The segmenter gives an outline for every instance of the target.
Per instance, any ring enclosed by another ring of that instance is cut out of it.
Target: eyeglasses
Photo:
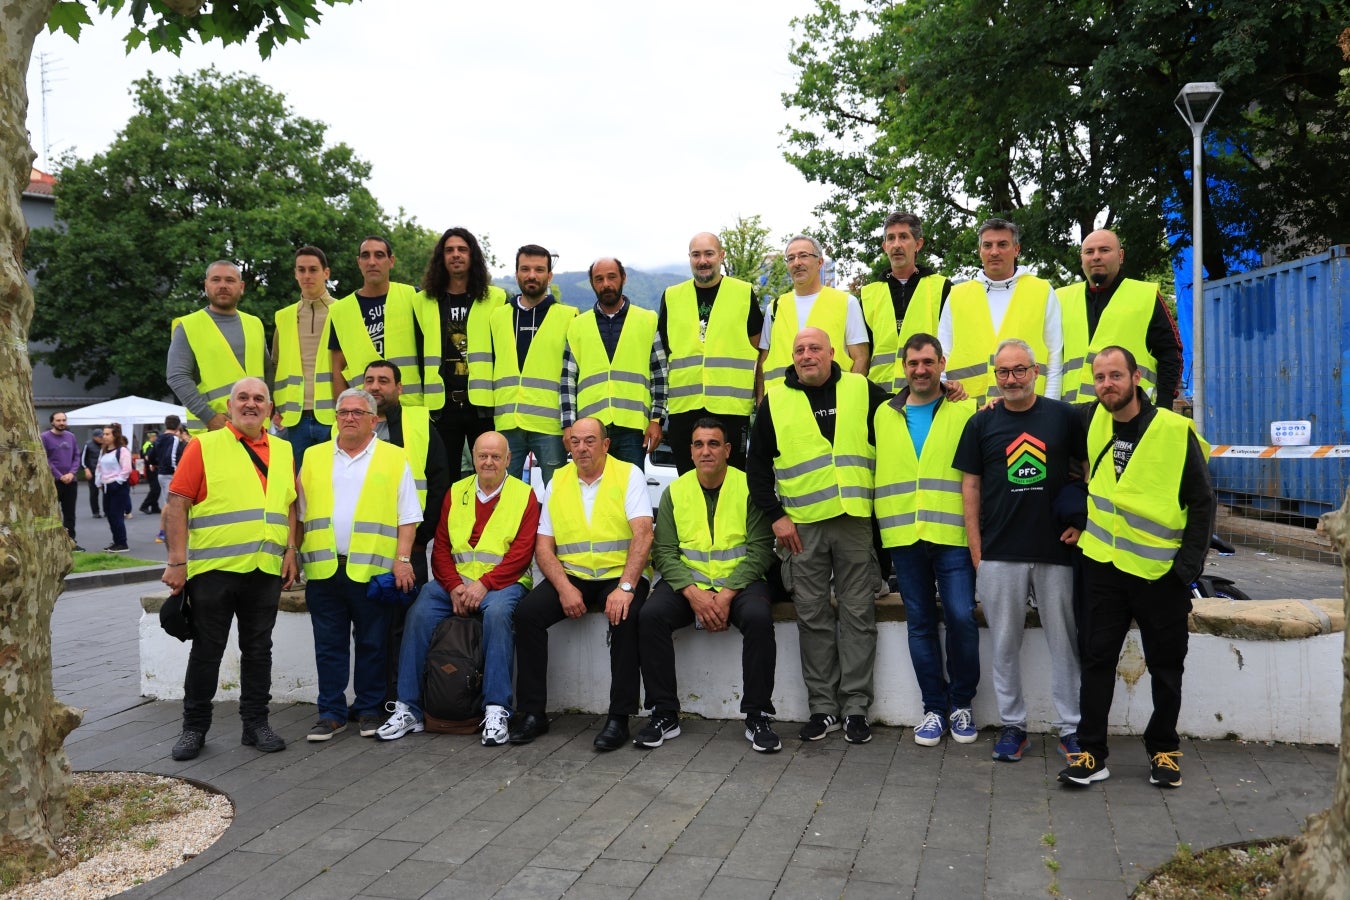
[[[786,255],[784,258],[786,263],[791,264],[800,261],[806,261],[813,258],[818,258],[818,254],[812,253],[798,253]]]
[[[1018,366],[1010,368],[996,368],[995,373],[996,377],[1001,380],[1006,380],[1012,378],[1019,380],[1023,379],[1028,373],[1036,371],[1036,366]]]
[[[340,409],[336,411],[337,418],[357,418],[372,415],[368,410],[358,409]]]

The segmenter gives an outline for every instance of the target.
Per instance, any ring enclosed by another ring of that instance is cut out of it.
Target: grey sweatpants
[[[811,714],[867,715],[873,700],[873,677],[877,638],[875,603],[877,564],[872,543],[870,519],[842,515],[822,522],[796,525],[804,552],[789,556],[782,564],[782,578],[793,599],[797,617],[801,665]],[[831,582],[838,612],[831,603]]]
[[[993,682],[1002,725],[1026,729],[1027,717],[1021,674],[1021,651],[1028,600],[1034,595],[1050,656],[1052,698],[1058,716],[1054,726],[1061,736],[1076,732],[1080,717],[1080,666],[1073,609],[1073,573],[1070,565],[982,560],[977,569],[976,588],[989,628],[993,653],[992,666]]]

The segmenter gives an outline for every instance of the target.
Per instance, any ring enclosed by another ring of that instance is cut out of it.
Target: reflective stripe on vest
[[[822,435],[804,392],[784,384],[770,391],[768,397],[778,450],[774,465],[777,493],[790,519],[795,523],[819,522],[845,514],[857,517],[871,517],[874,449],[868,442],[868,381],[861,375],[844,372],[836,386],[835,438],[833,446]]]
[[[281,573],[282,556],[289,541],[288,511],[295,498],[293,459],[288,441],[269,438],[269,470],[285,474],[269,479],[265,493],[254,463],[232,430],[224,428],[200,436],[203,469],[207,488],[206,498],[190,508],[188,526],[187,578],[211,571],[248,573],[257,570],[277,576]]]
[[[795,292],[789,292],[780,296],[775,303],[770,334],[770,342],[764,364],[764,391],[784,383],[787,369],[792,365],[792,346],[799,330]],[[805,327],[814,327],[826,331],[838,359],[847,359],[846,326],[849,295],[836,289],[823,286],[808,315]]]
[[[273,388],[273,401],[282,418],[282,424],[288,427],[298,423],[302,415],[305,397],[305,380],[298,325],[299,302],[277,311],[274,318],[276,328],[275,341],[277,348]],[[314,362],[313,413],[316,421],[330,426],[335,422],[331,372],[331,353],[328,348],[332,325],[326,315]]]
[[[207,311],[202,309],[176,320],[175,325],[182,327],[198,369],[197,390],[215,413],[226,414],[228,400],[234,384],[244,376],[264,378],[265,342],[262,321],[256,316],[238,311],[245,342],[244,364],[241,366],[228,341]],[[189,411],[187,415],[187,427],[192,434],[197,435],[207,432],[207,426]]]
[[[718,493],[711,532],[704,491],[698,480],[696,471],[689,471],[675,480],[669,488],[681,555],[685,564],[696,577],[695,581],[702,588],[716,591],[724,587],[728,578],[747,556],[746,543],[748,499],[748,488],[745,472],[730,466]]]
[[[967,422],[977,409],[974,400],[955,402],[939,399],[922,453],[916,456],[905,415],[889,403],[881,405],[874,418],[877,445],[886,449],[877,457],[874,496],[874,507],[883,546],[888,548],[910,546],[920,540],[948,546],[967,546],[961,489],[963,474],[952,465],[957,445]]]
[[[417,365],[417,354],[414,331],[414,302],[418,292],[410,285],[391,282],[384,306],[383,358],[399,367],[402,386],[401,405],[423,405],[422,375]],[[336,332],[344,359],[343,376],[349,385],[362,380],[366,365],[380,357],[366,327],[357,296],[353,293],[336,302],[329,310],[329,321]],[[423,335],[425,357],[434,354],[439,368],[440,335]]]
[[[665,294],[669,383],[668,398],[669,412],[673,414],[702,409],[726,415],[748,416],[753,408],[755,371],[759,351],[747,335],[746,326],[753,298],[751,284],[730,277],[722,277],[702,338],[696,289],[693,279],[668,287]]]
[[[969,397],[982,401],[1000,396],[993,370],[993,354],[1001,341],[1016,337],[1030,345],[1041,370],[1036,379],[1035,392],[1044,396],[1046,388],[1045,366],[1049,357],[1044,341],[1044,322],[1050,287],[1048,281],[1025,274],[1017,279],[1007,312],[997,334],[995,334],[984,284],[977,279],[953,285],[947,301],[951,309],[952,347],[948,348],[947,379],[961,381]]]
[[[476,519],[476,495],[477,475],[472,475],[454,484],[451,496],[464,500],[446,504],[451,553],[458,572],[463,578],[478,580],[503,561],[518,533],[528,505],[533,499],[532,489],[514,476],[506,476],[497,502],[475,546],[470,546],[469,542]],[[533,584],[531,572],[528,566],[519,582],[529,589]]]
[[[561,435],[560,400],[562,362],[569,325],[578,312],[575,308],[555,302],[549,307],[530,344],[522,370],[517,354],[515,323],[516,308],[513,302],[493,311],[491,318],[494,426],[500,432],[517,429],[542,434]]]
[[[1089,402],[1096,399],[1092,363],[1099,351],[1106,346],[1121,346],[1133,352],[1141,373],[1141,386],[1151,400],[1156,393],[1157,362],[1147,348],[1147,332],[1159,291],[1158,285],[1126,278],[1122,281],[1102,312],[1095,332],[1089,338],[1085,282],[1076,282],[1055,292],[1060,301],[1064,338],[1061,399],[1067,402]]]
[[[411,469],[418,495],[419,503],[424,511],[426,510],[427,480],[427,458],[429,450],[430,412],[426,407],[409,407],[401,410],[402,415],[403,447]]]
[[[948,279],[938,274],[919,276],[920,280],[908,306],[902,323],[897,327],[889,282],[883,281],[863,286],[860,299],[864,315],[872,336],[871,357],[868,378],[892,394],[908,386],[900,351],[907,339],[917,333],[936,334],[942,300],[942,290]]]
[[[648,427],[651,412],[650,361],[656,335],[657,314],[629,303],[614,356],[611,362],[599,332],[594,309],[581,314],[572,320],[567,333],[567,343],[577,367],[576,400],[576,418],[593,417],[608,425],[644,430]]]
[[[397,553],[398,513],[398,490],[407,458],[399,447],[376,439],[354,511],[346,564],[346,576],[354,582],[368,582],[376,576],[392,569]],[[308,453],[300,475],[306,501],[303,539],[300,550],[300,560],[307,580],[332,578],[337,572],[336,536],[332,519],[334,503],[333,479],[336,448],[325,444],[318,447],[322,452]]]
[[[1179,501],[1179,489],[1191,427],[1190,420],[1161,408],[1139,438],[1122,477],[1117,481],[1113,460],[1113,418],[1103,405],[1098,407],[1089,426],[1088,443],[1089,460],[1098,461],[1089,483],[1088,523],[1077,544],[1087,557],[1150,581],[1162,577],[1171,567],[1181,542],[1187,516]]]
[[[588,581],[620,577],[626,564],[633,531],[625,509],[625,498],[631,465],[609,455],[589,520],[585,516],[576,464],[569,462],[555,472],[547,502],[554,533],[555,553],[568,574]]]

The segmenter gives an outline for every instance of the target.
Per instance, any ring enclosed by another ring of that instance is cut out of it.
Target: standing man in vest
[[[732,448],[727,427],[715,418],[702,418],[693,425],[690,452],[697,468],[679,477],[663,494],[658,512],[652,559],[662,576],[645,603],[639,623],[642,676],[652,714],[649,724],[636,734],[635,745],[651,749],[680,734],[673,632],[692,624],[711,632],[725,631],[730,623],[742,634],[742,682],[740,711],[745,715],[746,737],[757,752],[777,753],[782,744],[771,725],[776,658],[776,643],[766,575],[774,559],[772,526],[765,514],[750,502],[745,472],[729,465]]]
[[[76,477],[80,464],[81,453],[78,441],[68,429],[66,412],[55,412],[49,417],[50,429],[41,435],[41,440],[55,485],[63,524],[71,540],[75,541],[76,517],[75,510],[78,498],[78,483]],[[74,549],[79,552],[84,549],[77,544]]]
[[[396,259],[390,243],[384,236],[372,235],[364,239],[359,246],[358,262],[363,278],[363,287],[333,304],[329,314],[329,343],[332,392],[335,397],[351,384],[358,386],[366,365],[377,359],[386,359],[399,367],[404,391],[401,401],[404,405],[428,406],[436,410],[443,401],[443,393],[428,399],[423,392],[423,365],[438,372],[440,363],[439,334],[424,335],[414,311],[418,304],[417,290],[413,286],[389,280]]]
[[[277,410],[274,418],[285,430],[285,437],[291,444],[296,464],[300,464],[308,447],[331,439],[334,420],[328,317],[334,302],[326,287],[331,274],[324,252],[317,247],[302,246],[294,255],[294,275],[301,294],[300,300],[275,312],[272,352],[276,365],[274,388]]]
[[[1189,638],[1190,584],[1202,573],[1214,522],[1215,504],[1207,467],[1207,454],[1188,420],[1149,402],[1134,355],[1125,347],[1109,346],[1101,349],[1092,364],[1098,403],[1092,407],[1088,429],[1089,490],[1088,523],[1078,542],[1084,558],[1087,592],[1079,738],[1081,748],[1058,777],[1065,786],[1080,787],[1108,778],[1107,722],[1112,702],[1118,659],[1132,620],[1137,621],[1152,686],[1153,713],[1142,737],[1150,763],[1150,783],[1167,789],[1181,786],[1179,738],[1176,728],[1182,697],[1182,679]]]
[[[444,447],[425,407],[413,406],[404,407],[399,403],[402,389],[399,369],[386,360],[375,360],[365,368],[363,378],[364,390],[376,399],[377,407],[374,429],[376,437],[404,449],[412,471],[419,504],[423,512],[423,519],[417,530],[413,547],[413,565],[419,583],[427,583],[426,549],[434,537],[445,496],[451,485],[450,466]]]
[[[1095,356],[1104,346],[1115,345],[1129,349],[1140,365],[1141,389],[1160,406],[1169,409],[1179,389],[1182,366],[1182,350],[1177,326],[1157,284],[1120,277],[1125,255],[1117,236],[1106,228],[1089,233],[1081,248],[1082,269],[1086,280],[1057,290],[1063,317],[1064,338],[1062,400],[1087,403],[1095,399],[1092,365]]]
[[[646,455],[661,443],[667,396],[667,359],[657,331],[657,314],[633,305],[622,292],[627,276],[621,261],[606,257],[593,262],[587,273],[597,300],[592,309],[578,315],[569,325],[562,374],[561,422],[565,445],[573,422],[586,417],[596,418],[606,427],[613,450],[612,455],[643,470]]]
[[[1054,399],[1060,398],[1063,334],[1059,301],[1049,282],[1030,274],[1030,270],[1016,263],[1020,248],[1019,228],[1012,222],[992,217],[981,224],[978,233],[982,271],[973,279],[953,286],[939,319],[937,337],[948,353],[947,379],[961,381],[969,396],[980,402],[999,396],[999,386],[990,369],[995,351],[1003,341],[1015,338],[1027,342],[1037,360],[1045,360],[1035,384],[1035,393]]]
[[[387,705],[391,715],[377,733],[379,740],[396,740],[410,732],[422,732],[421,679],[435,628],[448,616],[483,616],[483,693],[485,712],[481,742],[485,747],[506,744],[513,702],[512,679],[515,664],[513,618],[517,605],[532,585],[531,568],[539,519],[539,504],[530,487],[507,473],[510,454],[505,438],[494,431],[480,435],[474,446],[475,474],[455,483],[437,529],[432,564],[434,579],[422,589],[407,615],[399,658],[397,700]]]
[[[895,211],[887,217],[883,226],[882,248],[890,262],[890,269],[882,280],[862,287],[861,300],[871,348],[869,379],[891,393],[905,387],[904,363],[897,356],[911,334],[936,332],[941,310],[951,289],[951,282],[931,269],[917,264],[918,253],[924,245],[921,222],[915,214]]]
[[[905,608],[910,654],[925,712],[913,735],[917,745],[936,746],[948,729],[957,743],[973,743],[978,735],[971,710],[980,675],[979,636],[974,616],[975,572],[969,553],[962,504],[962,475],[951,463],[966,423],[976,410],[974,402],[945,399],[941,379],[946,360],[935,336],[920,332],[908,337],[900,352],[905,389],[878,409],[874,418],[877,446],[886,448],[877,458],[874,499],[882,546],[889,551]],[[938,593],[941,597],[941,621],[946,633],[946,665],[939,636]]]
[[[168,562],[161,581],[177,593],[189,582],[194,630],[184,683],[183,729],[171,752],[173,759],[185,762],[199,755],[212,722],[212,706],[232,619],[238,621],[240,715],[243,725],[241,742],[266,753],[285,750],[285,742],[268,724],[273,634],[281,589],[290,585],[297,575],[296,547],[290,540],[296,522],[294,473],[289,444],[266,434],[272,406],[265,380],[249,377],[238,380],[226,400],[229,418],[225,426],[201,437],[187,446],[171,481],[164,514]]]
[[[639,710],[639,613],[649,589],[648,558],[653,536],[650,500],[642,470],[611,455],[605,427],[598,419],[583,417],[572,426],[568,441],[573,461],[560,469],[548,486],[540,521],[534,556],[546,581],[533,589],[515,610],[518,719],[511,727],[509,739],[512,744],[526,744],[548,731],[547,704],[548,628],[566,618],[580,618],[590,608],[603,610],[608,620],[611,685],[608,719],[592,743],[597,751],[614,751],[630,741],[628,718]]]
[[[424,351],[426,407],[437,411],[434,418],[456,481],[464,474],[461,468],[465,448],[471,451],[478,436],[491,429],[493,403],[490,346],[490,315],[507,301],[505,291],[493,285],[481,246],[470,230],[456,226],[443,233],[429,259],[415,307],[420,329],[427,339]],[[440,357],[437,366],[432,364],[433,355]]]
[[[716,417],[725,427],[731,450],[731,465],[745,469],[745,440],[748,421],[762,383],[757,346],[764,318],[749,283],[722,274],[725,252],[717,236],[706,232],[695,235],[688,246],[692,278],[664,290],[658,314],[658,332],[663,346],[669,350],[668,427],[666,436],[680,475],[694,470],[690,441],[694,423],[705,417]]]
[[[839,729],[842,715],[846,741],[863,744],[872,738],[867,716],[873,699],[873,673],[876,651],[875,590],[877,564],[872,539],[872,496],[875,440],[872,428],[873,414],[889,395],[860,374],[841,372],[827,333],[809,326],[795,336],[792,365],[783,384],[770,388],[757,413],[750,444],[747,475],[751,500],[770,518],[782,561],[782,576],[796,607],[802,668],[811,717],[798,736],[814,742]],[[831,604],[831,580],[838,611]]]
[[[392,571],[399,590],[410,591],[416,582],[411,560],[414,534],[422,516],[408,460],[400,449],[375,437],[376,399],[361,388],[351,388],[338,396],[335,411],[338,433],[332,444],[317,444],[309,450],[300,474],[299,516],[301,520],[300,555],[306,577],[305,596],[313,630],[318,684],[318,720],[306,737],[310,742],[325,741],[345,729],[349,715],[345,692],[350,678],[356,695],[349,714],[358,720],[361,737],[373,737],[381,724],[386,685],[385,656],[391,606],[367,597],[368,584],[377,576]],[[354,668],[350,650],[355,645]]]
[[[261,319],[238,309],[244,290],[241,269],[231,261],[219,260],[208,265],[205,283],[208,306],[175,321],[166,366],[166,379],[170,388],[187,409],[189,430],[195,433],[224,428],[228,421],[226,409],[233,385],[241,378],[248,376],[271,381],[271,367]]]
[[[1027,605],[1034,596],[1051,663],[1051,686],[1061,755],[1079,752],[1076,735],[1079,719],[1079,661],[1073,602],[1072,549],[1079,531],[1058,521],[1053,512],[1055,500],[1086,452],[1082,421],[1071,405],[1039,396],[1034,389],[1039,369],[1029,344],[1012,338],[999,344],[994,359],[994,371],[1003,401],[971,417],[958,444],[953,466],[961,471],[965,526],[971,559],[977,571],[976,585],[993,644],[992,674],[1002,727],[992,752],[995,760],[1017,762],[1029,744],[1020,662]]]
[[[491,340],[489,367],[492,376],[495,429],[504,435],[510,450],[509,473],[520,479],[527,456],[532,453],[546,485],[565,460],[561,421],[561,380],[568,329],[578,310],[560,303],[549,291],[553,258],[547,249],[534,243],[519,247],[516,256],[516,279],[520,292],[513,301],[493,311],[490,322]]]
[[[861,306],[856,298],[832,287],[822,286],[823,251],[818,241],[806,235],[797,235],[788,242],[784,258],[795,289],[778,297],[765,312],[760,342],[764,392],[782,383],[793,363],[795,340],[800,331],[808,327],[818,328],[827,334],[832,348],[846,347],[850,372],[866,375],[869,367],[869,351],[867,327]]]

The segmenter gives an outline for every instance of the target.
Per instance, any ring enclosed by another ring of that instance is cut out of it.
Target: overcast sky
[[[126,22],[99,16],[78,45],[63,36],[41,35],[29,70],[29,131],[44,166],[39,52],[48,56],[47,135],[55,157],[68,150],[86,158],[106,148],[133,112],[129,83],[149,70],[162,77],[215,64],[219,70],[250,72],[284,95],[295,113],[328,124],[328,143],[345,142],[374,167],[370,188],[383,208],[393,213],[400,205],[433,230],[460,224],[490,239],[495,255],[509,268],[517,245],[535,241],[560,254],[561,269],[584,268],[595,256],[617,255],[630,265],[649,269],[683,263],[690,235],[727,226],[738,216],[760,214],[778,237],[814,224],[812,210],[826,195],[783,160],[781,147],[788,116],[779,96],[793,86],[790,19],[812,9],[811,0],[687,0],[681,3],[579,2],[450,3],[445,0],[365,0],[329,10],[307,41],[281,47],[264,63],[253,47],[190,47],[180,57],[121,49]]]

